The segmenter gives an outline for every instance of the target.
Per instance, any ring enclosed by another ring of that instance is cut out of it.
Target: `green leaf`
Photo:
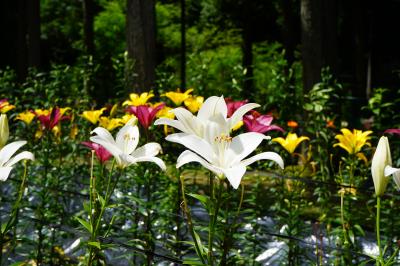
[[[103,207],[105,206],[105,200],[102,196],[98,194],[98,199]]]
[[[198,200],[208,209],[210,205],[210,200],[208,196],[198,194],[188,193],[187,195],[194,198]]]
[[[1,233],[4,234],[5,234],[5,230],[6,230],[8,224],[7,223],[3,223],[1,226]]]
[[[99,249],[100,250],[101,249],[101,245],[100,242],[96,241],[94,242],[88,242],[88,245],[93,246]]]
[[[200,250],[203,253],[200,255],[206,255],[207,252],[205,248],[202,244],[201,240],[198,234],[194,231],[195,238],[195,242],[196,241],[198,245]]]
[[[203,263],[196,258],[188,258],[183,261],[183,265],[204,265]]]
[[[354,227],[360,234],[361,236],[365,236],[365,233],[361,226],[359,224],[355,224]]]
[[[75,217],[75,218],[80,224],[86,228],[88,232],[92,233],[92,227],[90,223],[78,217]]]

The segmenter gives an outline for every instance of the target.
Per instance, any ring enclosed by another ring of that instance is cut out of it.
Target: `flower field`
[[[400,221],[397,215],[399,208],[400,169],[399,128],[382,128],[374,130],[346,128],[344,121],[335,121],[327,104],[317,105],[329,93],[317,86],[309,93],[313,104],[303,105],[307,120],[283,120],[276,113],[263,111],[263,103],[220,96],[203,97],[195,95],[195,90],[169,91],[156,96],[151,91],[138,94],[132,93],[103,107],[89,108],[90,103],[78,100],[67,105],[45,103],[41,106],[21,98],[14,102],[12,97],[0,101],[0,157],[1,203],[0,262],[5,265],[227,265],[396,265],[400,263],[398,239]]]

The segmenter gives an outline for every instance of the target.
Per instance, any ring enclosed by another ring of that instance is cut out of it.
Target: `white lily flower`
[[[133,125],[135,118],[133,118],[123,127],[118,132],[115,140],[108,130],[99,126],[90,133],[98,134],[89,139],[93,142],[102,145],[106,149],[115,157],[118,167],[124,168],[130,165],[145,161],[152,162],[158,165],[162,170],[166,170],[166,164],[159,158],[155,157],[162,149],[158,143],[148,143],[141,147],[137,148],[139,140],[139,130],[137,126]]]
[[[21,160],[25,159],[26,160],[34,160],[34,156],[31,152],[25,151],[22,152],[12,157],[17,151],[19,149],[28,142],[25,141],[17,141],[10,143],[3,147],[0,151],[0,181],[6,181],[10,173],[13,168],[12,166]]]
[[[260,106],[259,104],[251,103],[246,104],[237,109],[235,113],[229,118],[227,117],[228,109],[225,101],[223,97],[212,96],[206,100],[198,112],[197,116],[194,116],[191,112],[186,109],[181,107],[171,110],[176,116],[177,120],[166,118],[161,118],[155,121],[154,125],[167,125],[175,128],[185,133],[193,134],[198,136],[201,138],[211,137],[210,142],[217,136],[210,136],[206,129],[208,123],[218,120],[220,129],[225,135],[229,135],[231,130],[242,118],[248,111]]]
[[[386,173],[386,167],[392,165],[389,142],[386,136],[382,136],[379,141],[371,163],[371,172],[373,179],[376,195],[379,196],[383,195],[386,189],[389,180],[390,179],[386,176],[391,175]]]
[[[269,139],[265,135],[254,132],[248,132],[232,138],[227,135],[221,135],[216,137],[211,143],[193,134],[183,133],[178,133],[170,135],[165,138],[169,141],[175,142],[183,145],[190,150],[186,150],[178,157],[176,167],[178,168],[190,162],[197,162],[220,177],[225,176],[234,188],[237,189],[246,170],[246,167],[256,161],[264,159],[273,160],[282,168],[284,167],[283,159],[277,153],[271,152],[263,152],[247,159],[245,159],[248,155],[254,151],[264,139]]]
[[[395,168],[391,166],[387,165],[389,166],[386,166],[384,172],[386,177],[392,175],[398,190],[400,190],[400,168]]]

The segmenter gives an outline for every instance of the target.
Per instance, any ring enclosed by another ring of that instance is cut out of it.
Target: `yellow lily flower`
[[[368,135],[372,133],[372,131],[365,131],[353,129],[353,132],[346,128],[342,128],[344,129],[341,129],[342,134],[339,134],[334,137],[340,142],[333,145],[333,147],[334,147],[338,146],[344,149],[350,154],[357,154],[361,149],[364,145],[366,145],[371,146],[370,142],[367,141],[371,138]]]
[[[93,124],[97,124],[97,121],[98,123],[100,117],[106,108],[101,108],[100,110],[84,111],[81,116],[86,119]]]
[[[15,108],[15,106],[10,104],[6,99],[2,99],[4,100],[0,100],[0,110],[2,114],[3,112],[3,114]]]
[[[184,101],[185,106],[189,109],[190,112],[195,113],[199,110],[202,105],[204,101],[204,97],[200,96],[194,96],[190,97]]]
[[[159,118],[167,118],[174,119],[175,117],[174,113],[170,112],[168,112],[174,108],[167,107],[169,106],[163,106],[165,107],[161,109],[161,110],[157,112],[156,117]],[[161,104],[163,103],[159,103],[154,105],[154,108]]]
[[[35,116],[35,114],[30,111],[27,111],[20,113],[16,116],[15,120],[19,120],[23,121],[26,125],[29,125],[33,120]]]
[[[162,95],[163,96],[165,96],[171,100],[176,106],[180,106],[184,101],[190,97],[191,97],[190,93],[194,90],[192,89],[190,89],[186,90],[183,94],[178,88],[178,90],[174,92],[175,91],[168,92]]]
[[[130,99],[123,102],[123,106],[127,105],[134,106],[138,106],[146,104],[149,99],[155,96],[154,95],[151,90],[150,92],[144,92],[140,94],[132,93],[129,95]]]
[[[66,107],[64,108],[59,108],[60,110],[60,114],[63,115],[68,111],[72,109],[70,107]]]
[[[35,109],[35,111],[34,111],[37,116],[41,116],[42,115],[46,116],[50,114],[52,110],[50,109]]]
[[[108,117],[100,117],[99,120],[99,125],[104,128],[108,130],[108,131],[112,131],[114,129],[123,125],[122,119],[116,118],[109,119]]]
[[[77,124],[73,124],[71,127],[69,137],[74,140],[78,134],[79,131],[78,126]]]
[[[131,120],[129,119],[136,118],[136,120],[137,120],[136,116],[132,114],[124,114],[126,115],[122,116],[121,121],[124,125],[127,124],[128,120],[129,121]],[[135,122],[134,124],[136,124]]]
[[[118,109],[119,104],[117,103],[113,105],[110,112],[110,117],[114,117]]]
[[[309,140],[309,138],[305,136],[302,136],[298,137],[296,133],[290,133],[290,131],[285,139],[281,137],[276,138],[272,139],[272,141],[277,142],[291,154],[295,151],[296,148],[302,141]]]
[[[159,118],[166,118],[173,119],[175,118],[175,114],[169,111],[173,109],[173,108],[165,106],[161,110],[157,112],[156,117]],[[164,134],[167,135],[168,135],[168,126],[166,125],[164,125]],[[163,103],[158,103],[153,106],[154,108]]]
[[[54,126],[51,131],[52,131],[53,135],[55,136],[57,141],[60,141],[61,137],[61,127],[58,123],[58,125]]]

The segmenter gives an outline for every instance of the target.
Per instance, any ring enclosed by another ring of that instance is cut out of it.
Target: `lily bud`
[[[374,155],[372,161],[371,168],[371,172],[375,188],[376,195],[379,196],[383,195],[386,189],[388,183],[390,179],[389,177],[385,176],[385,166],[391,166],[392,162],[391,159],[390,148],[389,143],[387,137],[382,136],[379,141]]]
[[[5,114],[1,114],[0,117],[0,148],[4,147],[6,144],[8,140],[9,136],[9,129],[7,115]]]

